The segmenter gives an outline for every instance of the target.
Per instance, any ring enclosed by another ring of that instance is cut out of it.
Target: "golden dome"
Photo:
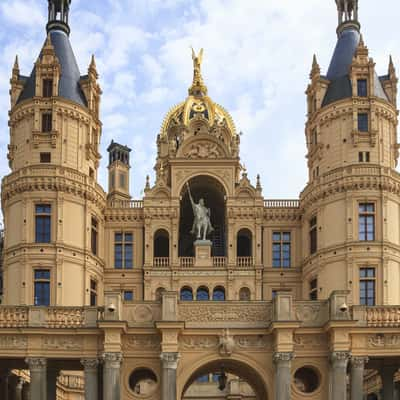
[[[175,134],[175,128],[185,128],[189,129],[193,124],[200,123],[206,123],[210,130],[216,127],[225,126],[232,137],[236,137],[236,129],[231,115],[221,106],[213,101],[207,94],[208,91],[201,74],[201,65],[203,53],[202,49],[197,57],[193,51],[193,57],[194,71],[193,82],[189,90],[189,95],[185,101],[172,108],[167,114],[163,122],[160,133],[161,137],[170,136],[169,132],[171,131]]]

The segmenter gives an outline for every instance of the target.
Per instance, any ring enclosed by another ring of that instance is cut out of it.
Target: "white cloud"
[[[14,24],[29,27],[33,27],[39,25],[43,26],[45,24],[44,7],[38,7],[38,3],[33,0],[2,0],[2,4],[0,4],[0,17],[5,19]]]

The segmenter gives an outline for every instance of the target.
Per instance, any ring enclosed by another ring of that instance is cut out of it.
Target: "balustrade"
[[[180,266],[183,267],[193,267],[194,265],[194,257],[181,257],[180,260]]]
[[[227,263],[227,258],[225,257],[213,257],[213,266],[216,267],[225,267]]]
[[[158,267],[162,268],[169,267],[170,263],[170,261],[169,257],[154,257],[153,261],[154,267]]]
[[[237,266],[241,268],[246,267],[251,267],[255,264],[254,263],[253,257],[237,257]]]

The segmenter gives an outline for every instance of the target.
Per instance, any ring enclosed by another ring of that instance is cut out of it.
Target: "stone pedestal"
[[[213,263],[211,255],[212,242],[209,240],[196,240],[194,243],[195,255],[195,259],[194,263],[195,267],[212,267]]]
[[[330,359],[331,363],[331,383],[330,400],[347,400],[347,365],[349,357],[349,352],[333,352]]]
[[[84,367],[85,389],[85,400],[98,400],[98,359],[81,359],[81,363]]]
[[[104,400],[120,400],[120,368],[122,359],[122,355],[119,353],[104,353],[103,356],[104,365],[103,366],[103,396]]]
[[[47,366],[47,360],[44,358],[27,358],[26,361],[29,367],[31,380],[30,383],[30,400],[47,400],[47,372],[46,374]]]
[[[368,357],[352,357],[351,360],[351,400],[363,400],[363,391],[364,371],[365,365],[368,361]]]
[[[161,354],[162,377],[161,400],[177,400],[177,384],[176,380],[177,376],[177,368],[179,357],[179,353],[170,353],[165,352]]]
[[[293,358],[293,353],[287,352],[279,352],[274,354],[275,372],[275,400],[290,400],[291,386],[291,362]]]

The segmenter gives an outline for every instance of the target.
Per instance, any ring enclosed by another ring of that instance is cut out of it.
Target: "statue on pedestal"
[[[208,235],[214,231],[210,219],[211,214],[210,209],[206,207],[203,198],[200,199],[198,204],[195,203],[191,195],[189,183],[186,184],[188,188],[188,192],[192,207],[194,216],[194,219],[192,229],[190,233],[196,235],[197,240],[206,240],[207,235]]]

